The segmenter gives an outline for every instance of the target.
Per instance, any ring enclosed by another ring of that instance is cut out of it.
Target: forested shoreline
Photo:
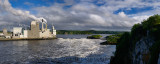
[[[128,31],[103,31],[89,30],[82,31],[78,30],[57,30],[57,34],[118,34],[123,33]]]

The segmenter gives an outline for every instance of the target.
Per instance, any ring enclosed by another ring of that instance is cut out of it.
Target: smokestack
[[[44,22],[42,18],[42,26],[41,30],[44,31],[43,22]]]
[[[46,24],[46,31],[47,29],[47,22]]]

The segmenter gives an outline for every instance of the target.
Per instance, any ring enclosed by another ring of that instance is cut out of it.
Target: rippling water
[[[115,50],[115,45],[98,45],[105,40],[95,39],[89,39],[81,38],[77,39],[71,38],[73,39],[68,38],[64,39],[62,38],[58,38],[60,39],[50,40],[39,40],[21,41],[0,41],[0,64],[5,64],[9,63],[14,64],[94,64],[104,64],[108,63],[110,58]]]

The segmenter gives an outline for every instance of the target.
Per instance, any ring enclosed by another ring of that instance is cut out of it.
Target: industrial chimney
[[[46,24],[46,27],[45,28],[47,32],[47,22]]]
[[[41,30],[44,31],[43,23],[44,21],[42,18],[42,26]]]

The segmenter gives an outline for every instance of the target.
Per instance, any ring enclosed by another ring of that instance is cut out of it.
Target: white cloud
[[[118,15],[122,17],[126,17],[126,14],[123,12],[119,12]]]
[[[17,9],[12,8],[10,2],[9,4],[8,0],[1,0],[0,4],[4,10],[13,14],[17,16],[26,16],[34,19],[37,18],[33,15],[29,14],[29,11],[15,10]]]
[[[18,9],[14,9],[11,5],[8,0],[0,0],[0,6],[6,11],[16,16],[20,16],[26,18],[30,18],[34,20],[42,22],[41,21],[41,19],[44,19],[45,21],[45,19],[41,17],[39,18],[38,18],[34,15],[30,14],[30,12],[28,11],[26,11]],[[47,21],[46,20],[46,22],[47,22]]]
[[[135,16],[132,18],[139,21],[137,23],[142,21],[145,20],[151,16],[143,15],[145,16]]]
[[[159,9],[160,11],[160,5],[157,3],[160,3],[159,1],[153,2],[151,3],[146,0],[142,1],[143,0],[98,0],[97,4],[105,4],[101,6],[98,6],[91,2],[97,1],[95,0],[81,0],[80,3],[75,3],[75,1],[74,0],[70,1],[71,0],[65,0],[65,3],[63,4],[55,3],[52,5],[48,7],[44,6],[40,7],[33,7],[32,10],[36,11],[37,14],[35,16],[37,17],[43,17],[47,19],[49,25],[54,24],[56,29],[73,30],[88,30],[92,29],[101,30],[129,30],[133,25],[133,24],[141,22],[144,18],[145,19],[154,14],[160,14]],[[34,17],[34,16],[34,15],[29,13],[29,11],[25,11],[12,8],[9,2],[5,2],[5,7],[3,4],[2,6],[2,1],[0,1],[1,5],[0,12],[2,15],[0,15],[0,20],[2,24],[9,22],[12,23],[18,22],[21,23],[28,23],[23,21],[31,21],[31,18],[29,17]],[[130,8],[141,8],[148,7],[150,6],[155,8],[152,10],[134,14],[126,15],[123,11],[118,13],[119,14],[113,14],[113,12],[117,10],[122,8],[126,8],[128,10],[133,10]],[[68,5],[72,5],[72,7],[71,8],[63,9],[64,8],[62,7]],[[10,14],[7,12],[10,12],[14,14]],[[7,11],[4,11],[3,8],[7,10]],[[7,1],[9,0],[5,0]],[[5,12],[5,14],[3,13]]]
[[[120,13],[120,15],[117,15],[110,13],[107,11],[101,10],[104,8],[100,7],[99,7],[89,3],[81,3],[77,4],[70,8],[66,10],[63,9],[63,6],[58,6],[59,4],[48,7],[40,7],[33,9],[39,12],[38,16],[40,16],[45,17],[49,22],[54,24],[54,25],[59,28],[56,29],[70,29],[83,30],[95,28],[100,29],[98,28],[103,28],[105,30],[108,28],[112,28],[116,30],[117,29],[124,27],[124,28],[131,27],[134,23],[132,18],[128,18],[124,13],[125,12]]]
[[[102,25],[106,23],[104,19],[100,16],[94,14],[90,14],[90,19],[91,19],[93,23],[97,23],[101,25]]]

